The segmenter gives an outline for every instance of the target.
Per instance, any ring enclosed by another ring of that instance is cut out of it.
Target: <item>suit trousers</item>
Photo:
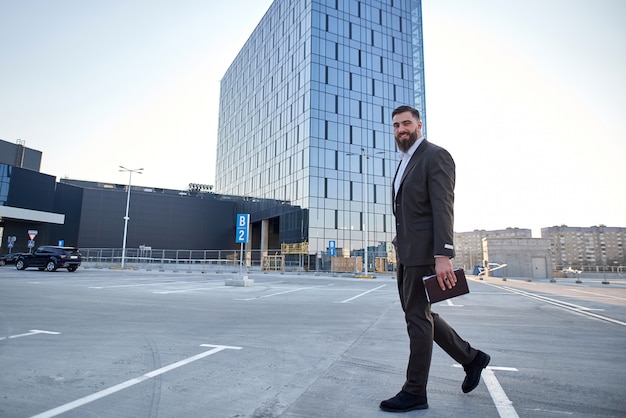
[[[426,396],[426,389],[432,354],[433,341],[457,362],[463,365],[471,363],[479,352],[459,336],[454,329],[437,314],[431,311],[431,307],[427,299],[422,277],[436,273],[433,266],[414,266],[408,267],[398,263],[397,281],[401,305],[404,311],[410,343],[410,353],[405,382],[403,390],[415,395]]]

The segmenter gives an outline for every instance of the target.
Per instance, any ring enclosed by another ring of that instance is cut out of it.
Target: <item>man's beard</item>
[[[396,139],[396,143],[399,149],[404,152],[408,152],[409,149],[414,145],[418,138],[417,128],[416,130],[415,130],[409,134],[409,138],[405,140],[403,138],[402,140],[397,137],[394,139]]]

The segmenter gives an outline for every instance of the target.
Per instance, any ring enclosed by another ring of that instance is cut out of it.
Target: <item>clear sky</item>
[[[476,229],[531,228],[535,237],[542,227],[564,224],[571,226],[605,225],[626,227],[626,137],[623,126],[626,113],[626,0],[537,0],[515,1],[487,0],[423,0],[428,139],[449,149],[457,163],[456,231],[462,232]],[[189,183],[214,183],[220,79],[269,6],[272,0],[241,0],[235,3],[201,0],[119,0],[97,1],[69,0],[0,0],[0,139],[11,142],[22,139],[26,146],[43,152],[42,172],[59,177],[126,184],[129,176],[118,171],[118,165],[146,170],[133,178],[133,184],[185,190]]]

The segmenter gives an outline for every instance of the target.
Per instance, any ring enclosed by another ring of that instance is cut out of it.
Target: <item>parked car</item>
[[[46,270],[51,272],[57,270],[57,268],[67,268],[68,271],[73,272],[81,265],[82,257],[78,249],[74,247],[48,246],[42,246],[32,253],[22,253],[17,259],[15,264],[18,270],[23,270],[30,267],[35,267],[42,271]]]
[[[18,257],[18,256],[22,254],[18,252],[16,253],[11,253],[0,256],[0,266],[2,266],[6,264],[15,264],[16,261]]]

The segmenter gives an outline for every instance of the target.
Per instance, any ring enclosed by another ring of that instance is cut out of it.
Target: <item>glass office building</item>
[[[425,106],[421,5],[420,0],[275,0],[227,71],[221,82],[216,178],[216,193],[272,199],[300,207],[305,213],[301,237],[291,238],[289,242],[308,241],[310,254],[326,252],[330,241],[335,241],[338,255],[362,253],[365,239],[369,248],[388,248],[395,231],[391,202],[391,184],[398,161],[392,127],[391,112],[397,106],[407,104],[416,106],[425,120]]]

